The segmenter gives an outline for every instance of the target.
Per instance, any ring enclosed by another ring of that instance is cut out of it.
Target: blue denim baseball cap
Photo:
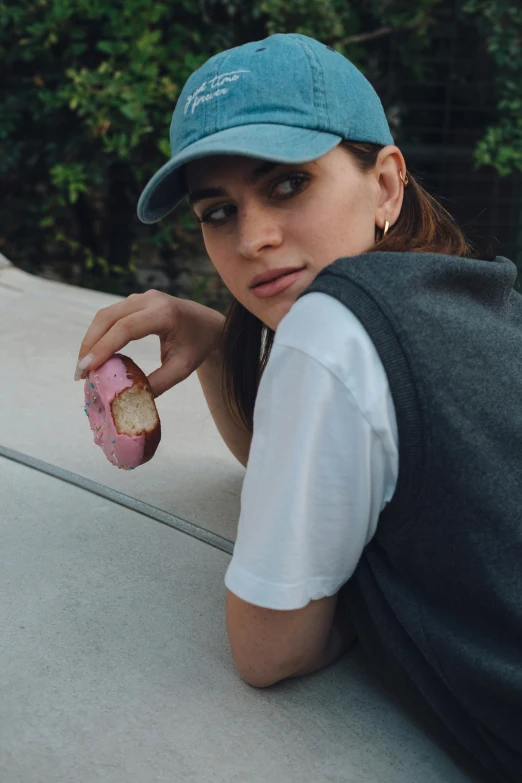
[[[331,48],[309,37],[298,34],[274,34],[263,40],[245,44],[215,55],[189,77],[177,101],[170,128],[171,159],[157,171],[145,187],[138,204],[138,218],[145,223],[155,223],[171,212],[187,194],[181,167],[190,161],[212,155],[241,155],[283,163],[305,163],[323,156],[344,140],[388,145],[394,143],[380,99],[367,79],[349,60]]]

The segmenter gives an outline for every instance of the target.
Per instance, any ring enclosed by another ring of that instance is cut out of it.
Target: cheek
[[[203,229],[202,234],[205,247],[207,254],[218,271],[220,271],[222,258],[226,258],[227,255],[223,240],[218,237],[209,230]]]
[[[323,220],[321,233],[327,246],[329,258],[336,258],[346,255],[355,255],[365,252],[373,245],[375,233],[373,207],[368,198],[354,198],[351,194],[336,200],[329,210],[325,210],[322,216]]]
[[[231,286],[237,277],[234,273],[233,266],[233,249],[230,243],[223,234],[219,238],[210,231],[203,230],[203,239],[205,248],[210,259],[217,272],[227,287],[233,292]]]
[[[302,210],[286,227],[291,230],[287,237],[292,236],[305,255],[313,257],[315,268],[325,266],[341,256],[357,254],[360,243],[359,236],[362,232],[360,215],[355,213],[352,205],[345,201],[329,199],[327,203],[323,200],[319,208],[316,203],[314,208]]]

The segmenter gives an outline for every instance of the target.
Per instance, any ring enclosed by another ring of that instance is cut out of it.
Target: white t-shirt
[[[311,601],[335,594],[351,576],[364,549],[376,531],[379,514],[393,495],[398,477],[398,438],[395,411],[385,370],[371,338],[353,313],[336,299],[322,293],[311,293],[296,301],[277,328],[271,354],[260,383],[254,410],[254,429],[249,458],[241,495],[241,510],[234,552],[225,576],[225,586],[245,601],[267,608],[292,610],[306,606]]]

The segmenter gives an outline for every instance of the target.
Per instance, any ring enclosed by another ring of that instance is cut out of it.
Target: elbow
[[[277,682],[277,680],[273,682],[269,681],[258,680],[254,678],[244,677],[242,675],[241,679],[248,685],[256,689],[264,689],[269,687]]]
[[[255,675],[253,675],[250,673],[244,675],[239,672],[241,679],[248,685],[256,689],[264,689],[272,686],[286,678],[282,676],[271,677]]]
[[[236,670],[243,681],[252,687],[258,689],[268,688],[285,679],[292,676],[290,668],[285,669],[281,666],[269,667],[270,666],[255,667],[249,664],[243,666],[234,658],[234,663]]]

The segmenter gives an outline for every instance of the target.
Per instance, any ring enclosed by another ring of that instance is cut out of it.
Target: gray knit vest
[[[339,259],[323,270],[300,296],[319,291],[335,298],[356,315],[372,339],[386,371],[396,411],[399,441],[399,472],[395,495],[381,514],[376,532],[343,592],[363,648],[372,659],[401,673],[459,744],[500,781],[522,781],[522,296],[513,289],[517,271],[515,265],[503,256],[490,261],[431,254],[377,252]]]

